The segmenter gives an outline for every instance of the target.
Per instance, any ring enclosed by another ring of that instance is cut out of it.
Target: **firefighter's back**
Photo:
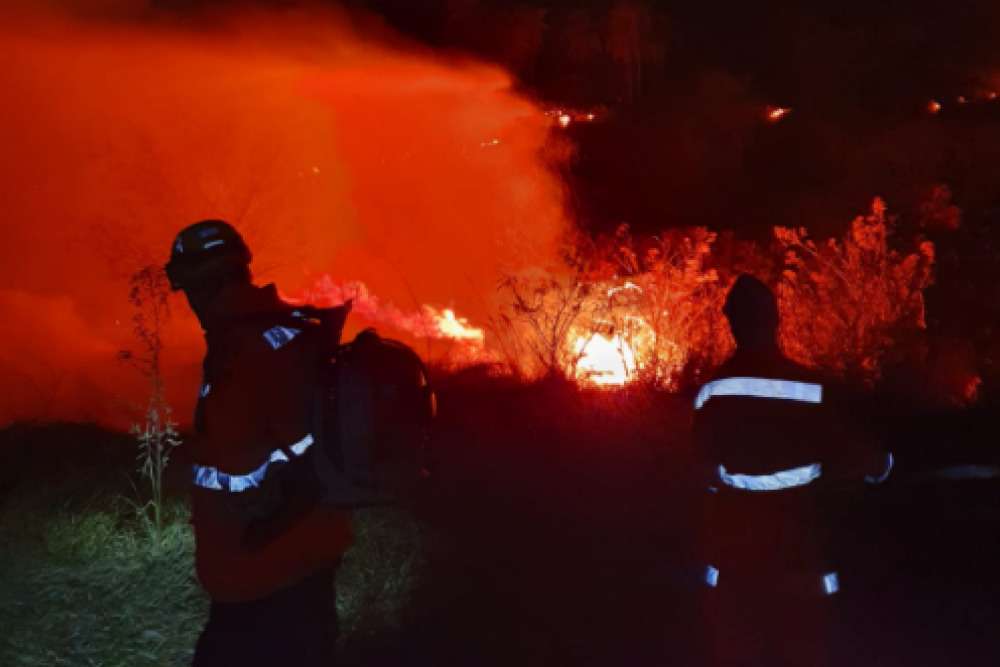
[[[830,471],[839,439],[843,441],[828,382],[784,357],[778,343],[779,308],[773,292],[757,278],[740,275],[727,297],[724,311],[737,345],[736,353],[699,389],[694,406],[695,443],[704,459],[709,495],[703,525],[703,579],[713,665],[785,664],[818,666],[827,663],[826,633],[830,599],[839,589],[838,573],[829,561],[828,529],[819,507],[826,473]]]
[[[842,430],[837,422],[837,410],[829,403],[837,392],[828,380],[782,357],[777,351],[739,352],[700,390],[696,403],[695,430],[699,448],[710,470],[708,512],[704,525],[708,555],[716,569],[730,577],[774,580],[814,576],[818,588],[821,576],[829,571],[827,526],[823,512],[824,470],[837,455],[837,440]]]

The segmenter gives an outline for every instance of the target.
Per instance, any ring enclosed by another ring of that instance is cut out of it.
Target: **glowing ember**
[[[578,380],[604,386],[615,385],[625,385],[635,368],[635,354],[631,346],[619,335],[614,335],[610,338],[598,334],[588,337],[582,336],[577,338],[573,350],[579,357],[576,367],[575,374]]]
[[[792,109],[784,107],[768,107],[767,114],[767,119],[773,122],[778,122],[790,113],[791,113]]]
[[[928,111],[933,114],[936,114],[940,112],[942,108],[942,106],[939,102],[935,100],[931,100],[927,106]]]
[[[572,117],[568,114],[563,113],[558,116],[558,122],[561,127],[565,128],[569,126],[572,121]]]
[[[594,121],[596,117],[597,116],[593,113],[590,113],[586,114],[586,120],[589,121]]]
[[[959,104],[964,104],[967,102],[967,98],[964,96],[958,96],[956,100]]]

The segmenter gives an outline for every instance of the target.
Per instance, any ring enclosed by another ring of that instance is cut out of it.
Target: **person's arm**
[[[692,417],[692,438],[694,447],[693,460],[695,468],[694,475],[694,481],[700,487],[710,492],[717,492],[719,483],[718,468],[719,463],[717,454],[715,450],[715,440],[713,432],[713,421],[705,416],[706,406],[699,410],[694,410]]]
[[[315,356],[308,339],[289,343],[289,348],[271,352],[260,364],[259,400],[258,409],[266,415],[267,436],[277,447],[288,449],[294,444],[312,441],[312,413],[311,408],[315,390]],[[251,549],[261,549],[278,539],[316,508],[321,496],[320,483],[313,473],[310,453],[306,449],[300,458],[289,452],[293,460],[283,466],[270,481],[279,497],[276,511],[271,515],[252,521],[245,532],[244,545]],[[309,447],[319,446],[314,441]]]
[[[870,484],[880,484],[889,478],[895,463],[892,453],[886,450],[878,438],[868,426],[858,417],[859,411],[858,401],[851,398],[841,387],[833,387],[827,407],[827,422],[824,426],[825,435],[830,444],[830,471],[835,478],[841,481],[858,482],[864,481]]]

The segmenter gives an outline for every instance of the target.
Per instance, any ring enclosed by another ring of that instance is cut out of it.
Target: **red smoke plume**
[[[255,255],[253,270],[259,282],[276,281],[285,293],[302,293],[327,273],[337,283],[360,280],[375,294],[409,312],[451,308],[480,325],[491,308],[500,271],[548,261],[566,226],[561,184],[547,166],[548,119],[533,103],[511,91],[511,79],[496,67],[450,60],[401,43],[376,24],[327,12],[264,14],[188,19],[183,23],[139,10],[115,21],[50,14],[9,15],[0,29],[0,83],[6,102],[0,109],[4,157],[0,165],[0,184],[5,226],[0,252],[2,328],[0,332],[0,424],[16,419],[93,419],[118,426],[128,423],[142,409],[145,386],[134,370],[115,360],[117,350],[133,347],[127,277],[143,265],[163,262],[175,231],[206,216],[229,219],[244,232]],[[201,346],[199,330],[181,298],[172,298],[174,317],[167,337],[167,393],[184,422],[193,402]]]

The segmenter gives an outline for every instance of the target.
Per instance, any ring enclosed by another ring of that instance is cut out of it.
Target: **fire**
[[[438,314],[431,306],[424,306],[430,314],[438,332],[444,337],[462,341],[470,341],[482,344],[485,339],[484,329],[472,326],[466,318],[457,316],[452,309],[445,309]]]
[[[604,107],[589,109],[570,108],[562,106],[548,109],[544,113],[562,128],[566,128],[575,122],[594,122],[604,115],[606,110]]]
[[[577,380],[602,386],[624,385],[634,374],[636,367],[636,355],[631,345],[619,334],[612,335],[610,338],[600,334],[589,336],[577,336],[574,346],[574,353],[579,357],[575,369],[575,376]]]
[[[361,281],[336,282],[330,275],[324,274],[304,291],[290,295],[282,294],[283,298],[291,303],[329,307],[350,301],[352,305],[352,315],[367,325],[383,326],[416,339],[449,340],[460,344],[465,349],[461,357],[467,361],[474,361],[484,356],[485,330],[475,326],[465,317],[458,315],[453,308],[440,308],[427,304],[420,305],[414,310],[402,309],[390,301],[380,299]]]
[[[785,107],[768,107],[766,117],[772,122],[778,122],[790,113],[793,109]]]
[[[933,114],[937,114],[941,111],[942,107],[941,103],[935,100],[930,100],[927,106],[929,112]]]

